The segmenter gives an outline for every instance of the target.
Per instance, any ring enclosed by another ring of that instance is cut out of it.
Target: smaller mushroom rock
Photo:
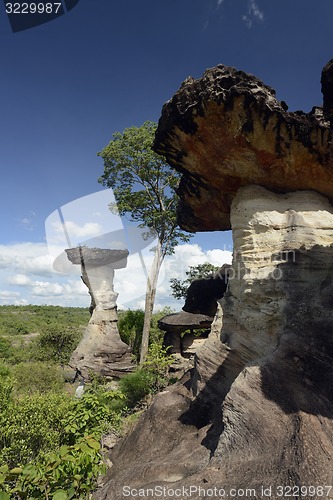
[[[217,300],[222,298],[227,288],[228,274],[231,267],[229,264],[224,264],[219,271],[205,278],[197,279],[192,282],[187,291],[185,304],[181,312],[168,315],[159,320],[158,325],[160,329],[166,331],[164,339],[164,345],[172,347],[169,352],[173,354],[179,354],[188,356],[194,354],[194,349],[191,344],[200,345],[200,342],[194,342],[195,339],[193,335],[193,330],[209,329],[217,309]],[[191,330],[191,342],[188,334],[181,338],[181,334],[187,330]],[[207,335],[202,336],[205,339]]]

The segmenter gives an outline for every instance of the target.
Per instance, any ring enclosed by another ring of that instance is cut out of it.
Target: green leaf
[[[64,445],[60,447],[59,452],[60,456],[64,456],[68,451],[69,450],[68,446]]]
[[[94,439],[92,438],[90,438],[86,440],[86,442],[88,445],[88,446],[97,451],[101,450],[100,449],[100,443]]]
[[[10,495],[8,493],[4,492],[0,492],[0,500],[10,500]]]
[[[69,498],[67,494],[64,490],[57,490],[59,491],[55,492],[52,498],[54,500],[68,500]]]
[[[9,474],[16,475],[20,475],[22,472],[22,468],[18,467],[14,468],[9,471]]]
[[[80,448],[83,452],[91,454],[89,453],[91,453],[91,449],[85,442],[78,444],[79,450]]]

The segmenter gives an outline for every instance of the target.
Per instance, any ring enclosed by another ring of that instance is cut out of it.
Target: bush
[[[98,440],[102,434],[107,432],[111,429],[119,429],[121,425],[122,415],[113,408],[112,402],[124,399],[124,395],[117,391],[101,392],[87,391],[82,397],[73,401],[62,423],[64,431],[63,443],[71,445],[75,443],[80,438],[88,434],[93,436]]]
[[[43,330],[35,341],[34,347],[36,359],[44,361],[49,360],[61,364],[67,364],[72,353],[74,351],[82,337],[82,330],[76,327],[66,327],[55,323],[51,323],[43,328]]]
[[[4,363],[0,361],[0,382],[2,377],[9,377],[11,374],[11,372],[8,366]]]
[[[173,360],[173,356],[168,354],[168,348],[164,348],[158,343],[152,343],[149,347],[148,354],[146,360],[143,365],[143,369],[149,373],[151,377],[151,392],[157,392],[161,390],[168,385],[169,381],[169,367]]]
[[[4,359],[8,359],[11,355],[11,342],[7,339],[3,337],[0,337],[0,358]]]
[[[58,451],[45,454],[40,460],[22,467],[9,468],[7,464],[0,468],[0,487],[2,491],[0,495],[1,500],[10,500],[10,493],[14,494],[16,498],[51,498],[55,500],[64,500],[90,498],[89,491],[95,487],[98,476],[106,470],[100,451],[100,443],[88,435],[72,446],[61,446]]]
[[[8,377],[1,377],[0,380],[0,412],[1,412],[5,411],[8,407],[12,400],[13,385],[13,381]]]
[[[142,369],[137,369],[136,371],[122,378],[119,383],[120,388],[126,397],[127,402],[130,407],[134,407],[138,402],[151,392],[152,382],[152,377],[150,373],[146,370]]]
[[[6,403],[0,414],[0,463],[4,464],[0,469],[0,491],[14,494],[14,498],[48,498],[69,499],[88,498],[88,493],[95,486],[98,475],[104,470],[99,443],[102,433],[111,429],[119,431],[122,423],[122,414],[113,410],[112,403],[125,397],[118,391],[88,391],[79,399],[74,399],[67,395],[52,393],[24,396],[14,400],[7,394]]]
[[[140,351],[144,321],[144,312],[141,310],[127,310],[129,311],[119,313],[119,317],[118,326],[120,336],[123,341],[131,347],[133,355],[134,355],[138,361],[140,357]]]
[[[64,377],[61,368],[53,364],[40,362],[29,362],[25,363],[21,363],[12,367],[11,373],[15,379],[15,393],[20,394],[46,393],[49,391],[59,392],[63,389],[64,383]]]
[[[67,413],[70,400],[68,396],[51,393],[47,394],[35,394],[31,396],[25,396],[16,401],[10,399],[9,393],[6,407],[0,416],[0,463],[6,463],[11,467],[24,464],[37,457],[42,451],[46,452],[51,449],[55,449],[61,444],[62,438],[62,421]]]

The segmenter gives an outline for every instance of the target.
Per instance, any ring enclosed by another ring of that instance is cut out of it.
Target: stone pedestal
[[[81,265],[82,280],[88,288],[91,296],[91,304],[90,308],[91,318],[81,341],[70,359],[70,366],[81,374],[84,379],[89,379],[91,373],[108,378],[119,377],[132,371],[134,367],[129,346],[120,339],[117,324],[118,319],[116,302],[118,295],[114,290],[113,285],[115,270],[126,267],[128,250],[115,250],[79,247],[66,250],[68,259],[75,265]]]

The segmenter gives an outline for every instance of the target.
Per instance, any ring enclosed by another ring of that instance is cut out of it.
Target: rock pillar
[[[333,432],[332,374],[333,346],[332,330],[333,320],[332,304],[333,292],[333,208],[327,199],[318,193],[306,191],[278,195],[258,186],[247,186],[238,191],[231,208],[231,218],[234,242],[234,258],[229,277],[229,287],[222,300],[223,318],[217,320],[207,341],[197,351],[194,372],[190,380],[170,388],[158,396],[137,427],[113,453],[112,458],[114,465],[102,494],[96,498],[104,500],[112,493],[114,500],[122,499],[122,485],[126,482],[134,488],[165,486],[187,490],[192,486],[223,491],[252,491],[253,498],[262,498],[261,487],[271,488],[270,498],[278,499],[281,493],[292,486],[332,484]],[[196,500],[203,498],[198,489],[192,496]]]
[[[113,285],[115,270],[126,267],[128,250],[116,250],[81,247],[66,250],[68,259],[75,265],[81,265],[82,279],[88,288],[91,296],[91,304],[90,309],[91,317],[81,341],[72,355],[69,363],[72,368],[80,372],[84,379],[89,379],[90,373],[96,374],[108,378],[121,376],[133,370],[133,365],[129,346],[120,339],[117,324],[118,319],[116,302],[118,295],[114,290]]]

